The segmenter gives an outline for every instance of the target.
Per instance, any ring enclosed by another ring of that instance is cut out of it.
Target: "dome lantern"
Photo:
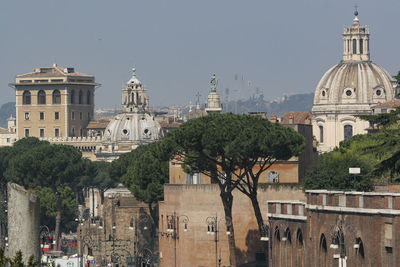
[[[353,25],[349,27],[345,27],[343,35],[344,46],[343,57],[343,61],[370,61],[369,44],[369,26],[362,26],[359,24],[358,13],[357,9],[354,13],[355,16],[353,20]]]

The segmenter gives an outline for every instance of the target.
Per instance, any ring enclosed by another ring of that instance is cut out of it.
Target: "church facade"
[[[367,133],[369,123],[356,117],[356,115],[371,114],[374,106],[380,103],[391,101],[395,98],[395,94],[396,84],[390,74],[382,67],[372,62],[370,58],[370,50],[369,43],[370,35],[368,27],[360,25],[357,10],[352,25],[344,28],[343,39],[343,56],[342,60],[327,71],[323,76],[316,87],[312,111],[313,121],[313,131],[318,143],[318,148],[319,152],[328,152],[338,146],[340,142],[353,136],[354,135]]]

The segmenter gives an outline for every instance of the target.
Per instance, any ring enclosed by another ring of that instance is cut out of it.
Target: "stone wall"
[[[221,266],[229,266],[229,254],[224,213],[219,193],[218,185],[213,184],[201,185],[164,185],[164,202],[160,203],[159,224],[160,266],[167,267],[174,266],[175,259],[178,267],[215,266],[216,259],[215,255],[217,250],[217,260],[221,257]],[[256,252],[262,252],[265,244],[259,239],[258,229],[250,199],[236,190],[234,194],[233,217],[237,255],[240,263],[255,262]],[[298,185],[271,184],[269,185],[261,185],[258,192],[258,198],[260,205],[261,211],[265,219],[268,211],[267,200],[279,200],[283,199],[305,201],[305,195]],[[215,236],[207,234],[207,218],[211,216],[217,216],[219,224],[218,246],[216,250]],[[167,217],[175,213],[178,219],[176,226],[176,240],[168,229]],[[187,230],[185,233],[184,215],[188,217]]]
[[[31,255],[34,255],[36,259],[39,259],[39,234],[40,214],[39,199],[33,194],[17,184],[9,183],[8,186],[8,245],[7,256],[13,257],[18,250],[22,251],[25,263]]]

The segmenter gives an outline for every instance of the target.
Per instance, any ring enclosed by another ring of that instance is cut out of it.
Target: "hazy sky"
[[[137,69],[137,76],[147,87],[151,105],[186,104],[196,99],[195,95],[199,90],[203,103],[209,91],[210,75],[215,72],[219,79],[219,93],[230,87],[230,100],[254,93],[257,86],[267,99],[274,99],[286,93],[312,92],[325,71],[340,60],[342,55],[342,37],[343,27],[352,23],[355,2],[347,0],[299,0],[285,1],[255,0],[180,0],[140,0],[71,0],[67,1],[47,0],[25,1],[0,0],[0,71],[1,93],[0,104],[15,100],[14,90],[8,86],[17,74],[30,72],[36,67],[46,67],[56,63],[60,66],[72,66],[78,71],[94,75],[102,85],[96,92],[96,107],[120,107],[121,87],[130,79],[133,64]],[[400,70],[398,46],[400,42],[398,12],[400,8],[400,0],[358,0],[360,24],[370,25],[371,37],[371,60],[383,66],[392,74]]]

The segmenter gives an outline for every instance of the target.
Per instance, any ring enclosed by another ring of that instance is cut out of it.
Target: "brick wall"
[[[208,185],[165,185],[164,190],[164,202],[160,203],[160,210],[159,214],[160,218],[159,231],[160,257],[160,266],[168,267],[174,266],[175,256],[175,246],[176,248],[176,260],[179,267],[215,266],[215,246],[214,235],[207,235],[207,227],[206,218],[212,216],[217,216],[219,220],[224,217],[224,214],[219,193],[219,189],[217,185],[210,184]],[[256,252],[262,252],[265,243],[260,241],[253,210],[250,200],[245,196],[239,192],[234,192],[233,219],[238,258],[240,263],[255,262]],[[275,185],[265,185],[260,186],[258,195],[261,211],[265,219],[268,211],[267,200],[273,200],[284,199],[305,201],[305,195],[299,186],[273,184]],[[167,215],[172,215],[175,211],[177,216],[186,215],[189,219],[187,232],[182,231],[184,226],[181,222],[177,227],[178,240],[169,235],[167,237]],[[220,232],[218,246],[218,259],[221,254],[221,266],[225,266],[229,265],[229,255],[225,223],[222,219],[219,224]]]

